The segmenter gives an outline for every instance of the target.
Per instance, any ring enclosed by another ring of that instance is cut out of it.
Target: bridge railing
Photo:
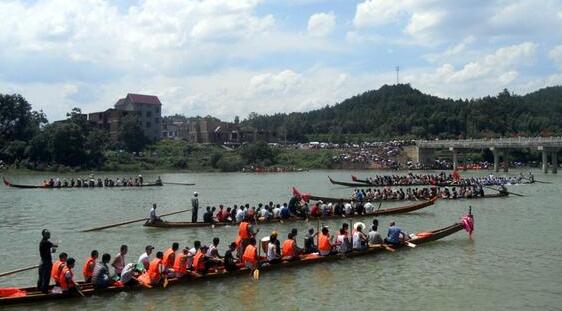
[[[548,147],[562,148],[562,137],[558,136],[553,137],[529,137],[501,138],[479,139],[451,140],[420,140],[416,141],[416,145],[421,148],[488,148],[492,147],[503,148],[514,148],[537,147],[541,146]]]

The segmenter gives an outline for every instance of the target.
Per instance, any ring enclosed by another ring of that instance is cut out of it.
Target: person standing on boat
[[[120,251],[115,257],[111,265],[112,265],[115,270],[115,274],[120,277],[123,269],[125,266],[125,255],[127,254],[128,250],[128,246],[126,245],[121,245],[120,250]]]
[[[192,200],[191,198],[192,210],[192,222],[195,223],[198,221],[198,212],[199,204],[198,193],[196,192],[195,191]]]
[[[304,254],[308,254],[313,253],[318,251],[314,243],[314,239],[318,233],[316,232],[315,234],[314,229],[315,228],[309,228],[308,232],[305,237],[304,240]]]
[[[44,294],[48,293],[48,288],[50,281],[50,275],[52,267],[52,260],[51,253],[55,252],[58,246],[50,241],[49,240],[51,236],[49,231],[45,228],[42,232],[42,239],[39,244],[39,249],[40,257],[41,261],[39,266],[38,273],[37,289],[44,293]]]

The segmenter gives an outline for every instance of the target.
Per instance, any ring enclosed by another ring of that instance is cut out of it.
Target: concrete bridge
[[[509,156],[508,151],[516,149],[534,149],[542,152],[542,169],[546,174],[549,168],[548,157],[550,154],[552,173],[557,173],[558,163],[557,153],[562,147],[562,137],[519,137],[515,138],[479,139],[455,140],[420,140],[416,141],[416,149],[419,163],[428,164],[434,159],[434,151],[439,150],[448,150],[452,152],[454,170],[458,165],[458,153],[467,150],[477,150],[488,149],[492,151],[494,156],[494,170],[499,173],[500,167],[500,156],[502,159],[504,172],[508,171]]]

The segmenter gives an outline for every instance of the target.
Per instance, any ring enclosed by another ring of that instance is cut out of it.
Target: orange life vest
[[[329,235],[320,234],[319,237],[319,242],[318,249],[321,251],[327,252],[331,251],[332,247],[329,239]]]
[[[163,264],[168,268],[172,268],[175,262],[175,252],[173,249],[169,248],[164,252],[163,259]]]
[[[148,273],[151,283],[157,283],[160,281],[161,275],[162,260],[158,258],[154,258],[150,263],[149,266]]]
[[[245,240],[250,238],[248,230],[249,227],[249,223],[245,221],[242,221],[239,226],[239,236],[241,240]]]
[[[95,259],[91,257],[86,261],[86,262],[83,267],[83,274],[85,279],[91,278],[93,274],[93,270],[95,266]]]
[[[245,262],[249,262],[255,265],[257,261],[257,256],[256,247],[253,245],[249,244],[246,248],[243,255],[243,261]]]
[[[176,256],[175,261],[173,267],[174,271],[177,273],[185,274],[187,271],[187,260],[188,256],[182,253],[178,256]]]
[[[73,279],[73,273],[71,269],[67,266],[65,264],[59,276],[60,284],[61,287],[64,292],[70,288],[75,286]],[[67,272],[70,272],[71,277],[69,282],[65,276]]]
[[[65,265],[65,262],[63,262],[59,260],[57,260],[53,265],[51,271],[51,276],[56,283],[59,283],[59,277],[61,272]]]
[[[283,257],[287,256],[291,256],[291,257],[296,255],[295,252],[295,241],[292,239],[288,239],[284,241],[282,247],[282,255]]]
[[[199,249],[193,259],[193,266],[195,270],[204,270],[205,267],[204,264],[203,260],[204,256],[203,252]]]

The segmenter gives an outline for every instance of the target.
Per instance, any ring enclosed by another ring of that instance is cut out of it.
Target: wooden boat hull
[[[433,198],[433,199],[414,204],[392,208],[383,209],[379,209],[371,213],[360,215],[347,215],[346,219],[357,217],[364,217],[388,215],[412,212],[433,205],[438,198]],[[164,221],[153,223],[148,222],[143,225],[147,227],[164,228],[188,228],[220,226],[237,225],[237,223],[227,223],[221,222],[212,224],[200,222],[195,223],[191,222],[169,222]],[[289,218],[287,219],[274,219],[270,221],[257,221],[257,225],[266,224],[284,222],[282,223],[288,222],[305,221],[301,218]],[[310,217],[308,221],[320,220],[341,219],[341,216],[331,215],[333,216],[321,217]]]
[[[139,186],[115,186],[111,187],[107,186],[99,187],[98,186],[92,187],[53,187],[38,185],[24,185],[14,184],[4,178],[3,177],[3,181],[6,186],[21,189],[101,189],[99,188],[110,189],[116,188],[123,189],[129,189],[146,187],[150,187],[163,186],[163,184],[155,182],[151,183],[146,183]]]
[[[335,198],[319,196],[309,195],[308,198],[314,201],[321,201],[325,203],[352,202],[351,198]],[[469,200],[476,199],[485,199],[494,198],[507,197],[509,193],[502,194],[502,193],[496,194],[486,194],[483,196],[468,197],[448,198],[438,198],[444,200],[458,200],[471,199]],[[380,199],[376,200],[367,200],[366,202],[376,203],[383,202],[393,202],[412,201],[410,200],[402,200],[388,199],[386,200]]]
[[[386,247],[371,247],[365,251],[354,251],[349,253],[330,256],[313,256],[303,257],[299,260],[293,261],[285,261],[279,264],[263,265],[260,269],[261,273],[269,271],[279,270],[285,268],[297,267],[317,263],[341,260],[387,252]],[[4,305],[17,304],[65,299],[76,299],[81,296],[73,296],[71,297],[60,294],[44,294],[40,293],[34,288],[21,288],[29,295],[21,297],[6,298],[0,298],[0,306]],[[175,278],[169,279],[168,286],[172,286],[187,283],[228,277],[241,276],[249,276],[249,270],[245,268],[232,272],[214,272],[203,275],[191,275],[181,278]],[[463,229],[463,225],[458,222],[450,226],[436,230],[431,231],[430,235],[425,235],[408,241],[416,245],[420,245],[441,239],[453,234]],[[89,284],[82,284],[82,292],[85,296],[89,296],[108,293],[141,290],[146,288],[140,286],[112,287],[104,289],[95,289]],[[400,246],[395,249],[408,248],[404,246]]]

